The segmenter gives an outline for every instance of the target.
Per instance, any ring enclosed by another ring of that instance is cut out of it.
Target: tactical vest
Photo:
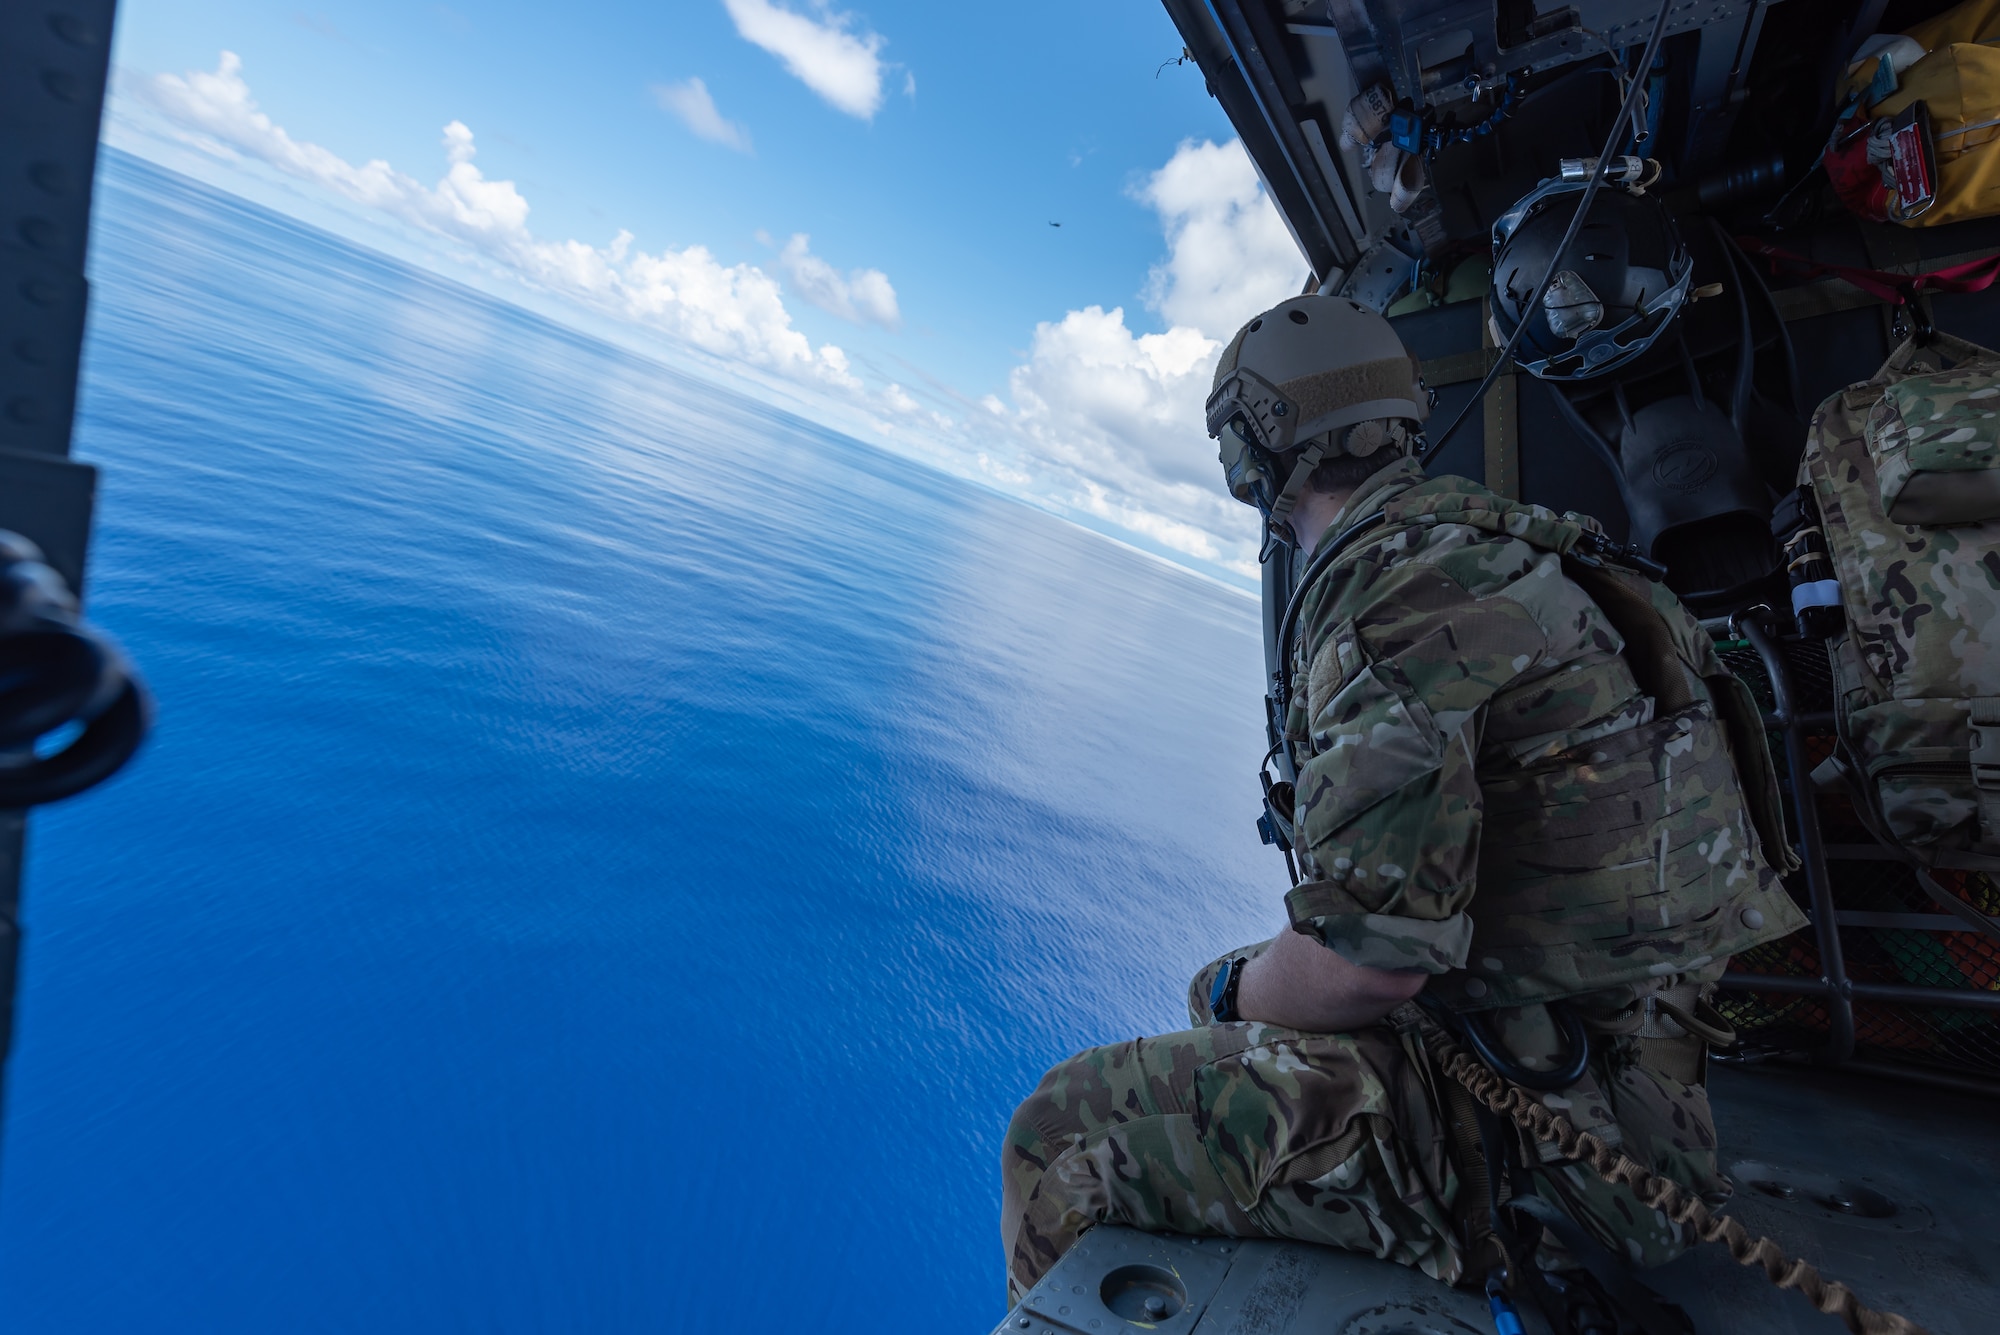
[[[1577,518],[1506,500],[1451,478],[1411,486],[1388,502],[1376,527],[1331,564],[1322,578],[1334,579],[1359,562],[1397,560],[1410,543],[1391,541],[1397,532],[1445,524],[1464,525],[1561,555],[1564,574],[1582,587],[1625,641],[1621,656],[1654,705],[1652,721],[1517,764],[1482,749],[1476,765],[1483,806],[1476,887],[1466,911],[1473,931],[1464,966],[1432,977],[1427,994],[1468,1012],[1602,993],[1606,1005],[1675,982],[1718,978],[1729,956],[1806,924],[1778,877],[1796,864],[1785,838],[1776,780],[1759,711],[1747,688],[1721,664],[1707,635],[1664,586],[1592,556],[1597,531]],[[1286,897],[1294,923],[1302,928],[1346,892],[1308,881]],[[1502,689],[1489,711],[1503,710],[1510,692],[1549,689],[1546,678]]]

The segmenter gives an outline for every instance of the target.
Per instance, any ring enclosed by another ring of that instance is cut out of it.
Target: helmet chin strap
[[[1312,474],[1329,450],[1329,443],[1323,439],[1317,439],[1300,450],[1297,462],[1272,503],[1269,519],[1273,525],[1282,525],[1289,531],[1289,516]]]

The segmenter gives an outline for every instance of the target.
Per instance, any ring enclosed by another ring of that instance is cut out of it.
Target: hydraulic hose
[[[1418,458],[1425,465],[1444,447],[1475,408],[1479,406],[1510,359],[1536,309],[1540,307],[1564,257],[1576,239],[1605,178],[1607,170],[1643,95],[1673,6],[1671,0],[1662,0],[1652,31],[1638,67],[1639,71],[1614,121],[1579,204],[1553,257],[1525,308],[1526,313],[1518,323],[1467,404],[1437,439],[1429,443]]]

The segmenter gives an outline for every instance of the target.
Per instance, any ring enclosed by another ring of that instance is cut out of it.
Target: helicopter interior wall
[[[1557,407],[1548,387],[1528,376],[1515,376],[1519,498],[1559,511],[1574,510],[1597,517],[1613,537],[1625,542],[1628,522],[1618,486],[1598,452],[1577,433]],[[1481,302],[1465,302],[1392,317],[1392,323],[1410,351],[1430,364],[1481,349]],[[1432,475],[1452,474],[1486,480],[1485,414],[1477,409],[1429,465]],[[1469,379],[1436,387],[1438,399],[1429,423],[1432,432],[1441,431],[1470,401],[1478,382]],[[1495,386],[1494,395],[1506,392],[1504,386]]]
[[[1813,408],[1830,394],[1873,375],[1901,337],[1892,308],[1876,301],[1784,322],[1793,349],[1789,368],[1778,354],[1775,318],[1754,300],[1755,398],[1744,430],[1745,446],[1761,480],[1775,494],[1790,487]],[[1521,374],[1515,377],[1517,497],[1559,511],[1573,509],[1596,516],[1620,541],[1630,540],[1631,523],[1616,475],[1606,461],[1604,447],[1588,440],[1548,385]],[[2000,253],[2000,218],[1907,230],[1836,213],[1796,226],[1780,237],[1786,249],[1818,261],[1867,268],[1933,269],[1968,256]],[[1482,348],[1481,303],[1468,301],[1395,316],[1392,321],[1412,351],[1432,366]],[[1721,380],[1738,344],[1734,301],[1698,302],[1684,313],[1682,334],[1710,395],[1727,394]],[[2000,304],[1991,292],[1934,294],[1924,299],[1937,329],[2000,350]],[[1488,414],[1476,411],[1434,460],[1431,470],[1487,480],[1485,429]],[[1713,229],[1699,214],[1682,218],[1697,260],[1697,279],[1740,286],[1747,274],[1727,272],[1719,247],[1732,219]],[[1430,429],[1440,432],[1471,399],[1475,380],[1440,385]],[[1644,381],[1678,358],[1677,350],[1654,354],[1620,378],[1645,398]],[[1598,385],[1570,389],[1569,399],[1594,418],[1593,397],[1609,400],[1610,378]],[[1773,282],[1774,289],[1800,286],[1801,279],[1785,276]],[[1784,376],[1796,371],[1796,406]],[[1834,290],[1858,300],[1856,292],[1834,282]]]
[[[1820,262],[1867,268],[1907,267],[1916,270],[1934,269],[1967,257],[2000,253],[2000,218],[1972,220],[1931,228],[1906,228],[1863,222],[1842,215],[1791,230],[1778,239],[1784,249]],[[1793,321],[1790,326],[1799,364],[1803,398],[1811,405],[1846,385],[1870,377],[1892,349],[1890,308],[1872,303],[1862,308]],[[1936,293],[1927,298],[1937,329],[1983,346],[2000,349],[2000,302],[1991,289],[1976,293]]]
[[[1551,173],[1560,158],[1595,156],[1622,102],[1620,89],[1607,64],[1572,71],[1524,98],[1518,108],[1488,134],[1467,143],[1449,146],[1438,153],[1431,168],[1448,235],[1483,250],[1492,221]]]

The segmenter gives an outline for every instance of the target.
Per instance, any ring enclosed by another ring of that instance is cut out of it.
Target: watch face
[[[1217,973],[1212,983],[1209,998],[1209,1009],[1211,1017],[1219,1021],[1226,1019],[1231,988],[1230,984],[1237,967],[1237,961],[1231,959]]]

